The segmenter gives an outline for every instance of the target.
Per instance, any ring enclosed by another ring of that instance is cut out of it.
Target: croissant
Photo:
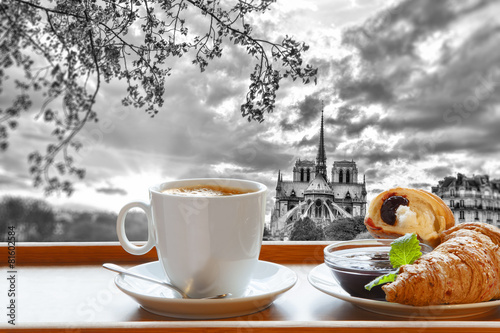
[[[482,302],[500,298],[500,229],[494,226],[483,223],[464,223],[456,226],[442,233],[442,243],[432,251],[422,256],[411,265],[402,266],[398,276],[394,282],[383,286],[387,301],[416,306],[447,304],[461,304]]]
[[[371,235],[376,238],[397,238],[408,233],[416,233],[420,241],[434,247],[440,243],[440,238],[439,233],[455,225],[455,220],[453,214],[448,206],[437,196],[429,192],[423,190],[397,187],[383,192],[373,199],[368,208],[364,223]]]
[[[467,223],[462,223],[454,227],[444,231],[441,234],[441,241],[445,241],[451,237],[450,235],[460,230],[471,230],[476,231],[485,235],[489,237],[496,245],[500,246],[500,230],[498,227],[485,223],[469,222]]]

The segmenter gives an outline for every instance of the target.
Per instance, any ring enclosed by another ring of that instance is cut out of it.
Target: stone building
[[[323,226],[340,217],[364,216],[366,212],[366,185],[364,177],[362,182],[359,181],[359,173],[355,161],[334,161],[331,171],[330,177],[328,176],[324,141],[324,123],[322,112],[321,120],[319,145],[316,160],[297,159],[292,171],[292,180],[283,180],[283,174],[279,170],[276,188],[275,206],[272,213],[270,228],[273,239],[284,239],[288,238],[294,223],[300,218],[309,217],[316,223]]]
[[[442,198],[445,203],[450,207],[455,217],[456,223],[471,222],[484,222],[495,225],[500,227],[500,180],[490,180],[488,175],[475,175],[470,178],[458,172],[457,177],[449,176],[439,181],[437,186],[432,187],[432,192]]]

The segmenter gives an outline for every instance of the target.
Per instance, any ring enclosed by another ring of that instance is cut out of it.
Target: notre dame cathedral
[[[293,170],[293,181],[283,180],[283,175],[279,170],[276,188],[275,206],[272,212],[270,226],[272,239],[288,239],[294,223],[301,218],[310,217],[314,222],[323,226],[339,218],[357,216],[364,216],[366,212],[366,194],[367,196],[365,176],[362,183],[358,181],[358,170],[355,161],[334,161],[329,181],[327,170],[326,156],[324,145],[324,124],[322,111],[319,143],[316,161],[299,159],[295,163]]]

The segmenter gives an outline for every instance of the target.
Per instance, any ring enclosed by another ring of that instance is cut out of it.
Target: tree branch
[[[302,67],[301,53],[307,49],[287,36],[280,44],[253,36],[251,26],[245,22],[248,13],[255,12],[264,12],[274,0],[263,0],[257,3],[241,0],[232,5],[221,4],[220,0],[209,1],[193,0],[135,0],[123,1],[103,0],[97,3],[93,0],[87,0],[70,2],[56,1],[51,9],[46,1],[41,4],[36,0],[13,0],[14,5],[0,5],[0,33],[5,30],[4,37],[0,41],[0,47],[8,51],[0,65],[0,87],[8,78],[2,69],[16,64],[32,82],[16,82],[16,88],[22,91],[8,111],[0,110],[0,121],[9,121],[31,107],[30,95],[24,92],[30,89],[37,91],[42,90],[46,99],[38,115],[55,128],[52,134],[57,138],[57,144],[48,144],[46,154],[35,152],[29,155],[30,170],[36,186],[45,184],[46,192],[60,190],[69,194],[73,190],[70,182],[60,182],[58,177],[51,177],[54,168],[61,176],[66,170],[82,179],[85,170],[74,167],[70,152],[79,150],[82,144],[75,140],[78,134],[91,120],[97,120],[96,102],[102,83],[125,78],[127,83],[126,94],[121,103],[143,109],[153,117],[164,102],[165,80],[171,70],[165,62],[170,56],[180,57],[190,52],[195,57],[193,61],[203,71],[210,61],[222,54],[224,42],[229,41],[244,47],[256,64],[250,75],[250,84],[245,103],[241,107],[242,114],[250,120],[264,121],[264,111],[271,112],[274,108],[279,81],[288,76],[302,78],[304,83],[316,74],[312,67]],[[181,14],[191,5],[199,10],[193,14],[209,19],[205,34],[189,34],[187,21],[196,23],[196,17],[185,19]],[[42,78],[40,70],[34,74],[31,67],[34,61],[31,50],[41,51],[50,67]],[[0,124],[0,149],[6,149],[7,132],[15,126],[9,123],[10,128]],[[144,39],[138,42],[126,38],[129,29],[142,29]],[[49,104],[62,97],[62,111],[49,109]],[[164,15],[156,15],[158,7],[162,9]],[[279,61],[280,72],[272,67]],[[92,88],[90,82],[96,82]],[[11,111],[16,115],[10,116]]]

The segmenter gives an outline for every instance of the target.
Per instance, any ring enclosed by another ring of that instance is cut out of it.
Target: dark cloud
[[[345,150],[352,159],[359,161],[366,165],[373,165],[378,162],[384,164],[394,160],[402,157],[400,151],[393,149],[389,147],[384,143],[376,142],[372,140],[361,140],[357,142],[346,146]]]
[[[435,184],[427,183],[423,182],[420,182],[416,183],[409,183],[407,186],[411,188],[427,190],[428,191],[430,191],[431,187],[437,185]]]
[[[216,79],[212,80],[212,84],[208,87],[206,103],[206,107],[218,107],[229,98],[235,95],[242,93],[242,86],[231,80],[225,75],[221,75],[216,77]],[[221,84],[223,80],[224,84]]]
[[[244,179],[263,173],[273,173],[280,169],[287,169],[289,165],[295,161],[295,156],[291,150],[287,145],[281,143],[273,142],[258,137],[252,138],[242,134],[244,139],[236,137],[234,133],[226,133],[225,140],[222,137],[219,146],[216,150],[212,149],[205,152],[199,151],[199,154],[189,159],[189,166],[181,173],[180,178],[204,177],[238,177],[243,176]]]
[[[449,162],[453,167],[454,172],[453,175],[457,173],[461,173],[466,175],[483,174],[487,174],[493,177],[494,172],[498,176],[497,169],[493,170],[487,168],[483,159],[478,157],[472,154],[467,161],[459,161],[455,162],[453,161]]]
[[[452,169],[448,166],[435,166],[435,167],[424,169],[424,171],[432,177],[435,178],[441,179],[452,174]]]
[[[95,189],[96,192],[105,194],[110,195],[127,195],[127,191],[123,189],[111,187],[107,187],[107,188],[102,187],[100,188]]]
[[[465,138],[460,136],[460,132],[455,134],[450,134],[449,138],[440,142],[435,145],[434,150],[435,153],[446,152],[472,152],[486,154],[492,153],[494,154],[499,152],[500,146],[500,142],[492,142],[491,138],[486,137],[480,133],[474,134],[470,134]]]
[[[343,80],[339,80],[337,86],[339,90],[339,97],[343,100],[354,100],[358,103],[368,102],[375,103],[386,103],[390,102],[394,99],[391,87],[391,82],[387,79],[382,79],[370,77],[356,78],[345,76]]]
[[[319,93],[315,93],[315,94],[307,96],[300,102],[293,106],[291,106],[291,110],[284,112],[291,115],[291,117],[298,117],[291,122],[290,117],[283,119],[280,123],[280,128],[285,131],[299,130],[311,125],[313,122],[318,120],[322,109],[322,101],[320,97],[319,98]]]
[[[295,124],[289,121],[289,119],[283,119],[280,123],[279,125],[282,131],[292,131],[296,130],[298,126]]]
[[[311,137],[303,136],[301,140],[300,140],[294,145],[299,149],[317,147],[319,142],[319,131],[318,134],[315,135]]]
[[[284,144],[280,144],[274,143],[257,138],[255,140],[243,142],[227,152],[226,158],[229,162],[237,164],[253,170],[254,172],[261,171],[274,171],[283,168],[285,163],[286,163],[294,159],[294,155],[287,152],[288,150]]]
[[[334,117],[325,119],[325,126],[331,126],[338,129],[338,133],[335,135],[359,136],[366,128],[379,125],[380,116],[374,113],[368,114],[362,111],[357,107],[353,106],[343,105],[338,108],[334,113]]]
[[[411,109],[410,108],[403,110],[388,110],[385,117],[379,122],[376,123],[380,130],[392,133],[417,130],[421,129],[426,132],[429,132],[435,129],[440,129],[447,126],[443,120],[443,117],[441,113],[433,113],[416,109]]]
[[[425,161],[432,155],[436,153],[436,142],[432,138],[412,135],[408,135],[407,137],[403,138],[396,143],[394,150],[398,152],[399,156],[404,157],[409,160],[413,162],[418,161]]]
[[[416,1],[406,0],[392,7],[382,11],[367,21],[363,25],[347,29],[343,36],[343,43],[356,49],[364,60],[372,62],[386,59],[388,57],[419,57],[415,54],[416,44],[435,32],[447,28],[450,24],[468,14],[480,9],[492,1],[470,1],[466,2],[425,0]]]
[[[373,128],[380,134],[380,138],[397,138],[398,142],[392,145],[380,145],[365,139],[353,144],[354,155],[368,165],[379,161],[383,163],[398,159],[406,161],[429,161],[432,156],[448,153],[463,153],[483,158],[495,158],[500,150],[500,119],[496,110],[500,107],[500,54],[496,51],[500,41],[500,20],[490,13],[499,11],[500,3],[493,1],[416,1],[406,0],[376,14],[361,24],[344,30],[341,43],[350,51],[350,55],[334,62],[336,73],[332,81],[340,99],[344,104],[330,123],[343,127],[343,134],[347,137],[360,134],[367,128]],[[369,112],[371,106],[382,109],[382,115]],[[450,31],[460,31],[450,35]]]
[[[414,73],[419,71],[422,64],[416,51],[419,43],[423,41],[431,34],[445,28],[456,18],[480,6],[478,4],[472,5],[468,8],[460,8],[455,4],[444,1],[404,1],[395,6],[379,13],[359,26],[352,27],[344,31],[342,41],[344,45],[355,52],[360,58],[349,56],[338,62],[339,69],[341,73],[336,85],[339,90],[339,97],[343,100],[359,103],[380,103],[384,104],[393,103],[401,98],[400,88],[402,83],[408,80]]]
[[[409,101],[408,97],[420,96],[421,90],[426,86],[417,86],[422,78],[427,82],[426,69],[431,65],[417,51],[420,45],[427,43],[427,39],[435,33],[444,33],[449,26],[493,2],[489,1],[474,1],[463,4],[453,1],[440,1],[427,0],[423,1],[404,1],[393,8],[379,13],[362,25],[348,29],[343,33],[343,43],[357,53],[358,57],[351,55],[338,62],[340,75],[337,82],[340,98],[355,103],[380,103],[385,105]],[[482,66],[479,62],[469,60],[471,54],[482,54],[498,58],[497,52],[491,52],[490,39],[498,37],[498,24],[493,24],[490,28],[482,27],[471,31],[470,36],[465,36],[466,42],[453,47],[445,41],[444,47],[448,47],[448,52],[442,52],[441,67],[437,70],[443,79],[449,74],[463,76],[464,72],[480,73],[473,67]],[[454,92],[461,94],[461,81],[446,80],[440,87],[449,89],[456,85]],[[422,100],[409,98],[414,104]],[[431,94],[439,93],[432,89]],[[414,89],[410,93],[405,89]],[[448,82],[453,86],[447,87]],[[455,95],[446,95],[455,98]]]
[[[377,161],[378,162],[368,163],[369,164],[365,163],[362,164],[374,166],[374,167],[367,168],[365,172],[367,181],[374,182],[380,182],[380,180],[383,180],[388,178],[392,175],[393,171],[393,170],[389,164],[383,162]]]
[[[365,170],[364,175],[365,175],[367,179],[377,179],[378,177],[378,169],[376,168],[370,168]]]
[[[250,76],[251,70],[250,71],[251,63],[250,59],[246,54],[245,50],[229,44],[224,51],[224,56],[218,59],[214,59],[203,74],[208,78],[200,81],[205,94],[204,101],[204,105],[209,108],[218,108],[223,103],[236,97],[238,106],[235,111],[239,110],[239,105],[243,103],[248,86],[247,82],[241,79]]]
[[[293,147],[297,153],[293,156],[299,156],[303,159],[314,160],[316,157],[319,145],[319,131],[318,134],[314,135],[310,137],[305,136],[294,144]],[[325,150],[327,157],[337,152],[338,144],[343,140],[336,136],[329,133],[325,133],[324,142]]]

